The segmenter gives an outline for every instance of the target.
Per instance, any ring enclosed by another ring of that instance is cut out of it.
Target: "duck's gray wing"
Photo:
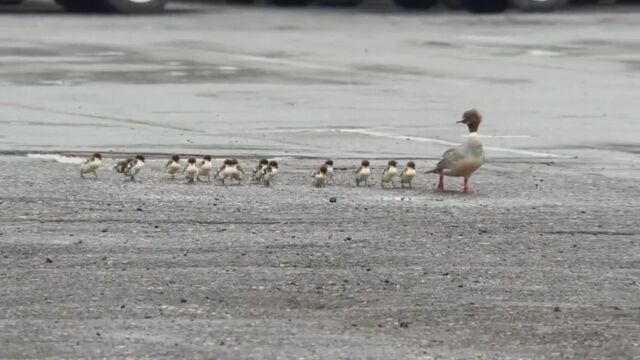
[[[452,148],[444,152],[440,160],[437,164],[435,168],[426,173],[440,173],[444,169],[449,168],[453,164],[459,160],[463,158],[463,154],[459,150],[458,148]]]

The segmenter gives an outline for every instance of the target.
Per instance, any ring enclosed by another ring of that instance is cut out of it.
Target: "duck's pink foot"
[[[473,193],[473,191],[468,185],[468,179],[466,176],[464,179],[464,184],[463,188],[462,193],[469,194],[469,193]]]

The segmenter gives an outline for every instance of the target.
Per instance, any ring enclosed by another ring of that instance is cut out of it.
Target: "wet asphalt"
[[[609,7],[606,11],[529,15],[516,14],[476,17],[459,13],[409,14],[393,10],[284,9],[173,4],[167,15],[143,17],[67,16],[51,5],[38,3],[0,13],[0,153],[0,339],[0,358],[421,359],[540,359],[630,359],[640,357],[640,264],[638,124],[634,110],[637,93],[640,16],[630,7]],[[247,170],[261,157],[278,158],[281,170],[272,188],[248,182],[236,187],[168,179],[162,168],[169,153],[189,155],[237,156]],[[475,105],[486,115],[480,130],[488,161],[471,179],[474,194],[460,194],[461,179],[446,179],[446,193],[433,193],[436,176],[423,174],[445,149],[462,141],[465,129],[455,124],[463,110]],[[413,189],[380,189],[379,172],[389,158],[417,161],[418,173]],[[32,154],[82,156],[101,150],[106,160],[96,179],[80,179],[77,165]],[[136,184],[110,170],[117,159],[140,151],[150,159]],[[309,172],[328,156],[336,160],[336,182],[323,189],[312,188]],[[371,159],[375,171],[371,187],[355,187],[352,171],[362,158]]]

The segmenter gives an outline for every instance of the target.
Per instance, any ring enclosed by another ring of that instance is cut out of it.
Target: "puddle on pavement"
[[[0,81],[20,85],[65,86],[75,86],[87,83],[154,84],[207,83],[226,82],[277,83],[293,84],[300,83],[342,85],[363,84],[359,82],[338,78],[321,70],[291,71],[287,68],[275,69],[252,68],[233,64],[219,64],[177,59],[167,59],[159,60],[130,49],[104,46],[60,44],[45,46],[38,44],[30,44],[19,46],[13,45],[0,46]]]

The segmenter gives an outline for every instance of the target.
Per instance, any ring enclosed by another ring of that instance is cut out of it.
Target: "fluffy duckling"
[[[227,178],[230,178],[234,172],[233,161],[230,159],[225,159],[222,165],[217,171],[215,177],[216,180],[220,182],[224,185]]]
[[[126,158],[128,159],[118,161],[114,167],[113,169],[115,169],[117,173],[122,173],[124,174],[126,172],[127,166],[135,160],[134,158]]]
[[[236,180],[239,184],[241,184],[243,179],[244,179],[244,171],[240,165],[237,159],[236,160],[235,158],[231,160],[232,172],[231,176],[232,180]]]
[[[381,177],[381,187],[384,188],[386,184],[391,183],[392,186],[395,186],[393,182],[394,177],[397,173],[397,162],[394,160],[390,160],[392,161],[389,161],[387,166],[383,171]]]
[[[165,166],[166,172],[170,175],[172,179],[174,179],[176,174],[182,167],[180,163],[180,157],[177,155],[172,155],[170,159],[168,161]]]
[[[187,162],[187,164],[183,171],[185,174],[188,183],[194,183],[195,180],[198,175],[199,171],[199,169],[197,165],[197,162],[195,158],[189,158]]]
[[[327,169],[327,183],[332,182],[333,182],[334,173],[334,169],[333,167],[334,163],[333,160],[329,159],[325,161],[324,165]]]
[[[98,168],[102,165],[102,158],[101,154],[96,152],[89,158],[85,161],[81,167],[80,172],[81,178],[84,178],[84,174],[93,173],[95,178],[97,178],[97,174],[96,172]]]
[[[258,164],[253,170],[253,174],[252,176],[253,180],[257,182],[261,180],[263,174],[263,170],[269,165],[269,161],[266,159],[261,159]]]
[[[206,177],[208,181],[211,181],[211,172],[213,168],[213,166],[211,156],[207,155],[204,155],[203,157],[198,164],[197,163],[198,169],[197,180],[200,180],[200,177]]]
[[[324,165],[317,170],[316,171],[313,177],[313,186],[318,187],[325,187],[328,180],[328,168]]]
[[[265,186],[271,186],[271,183],[278,172],[278,163],[275,161],[270,161],[268,165],[263,171],[262,179]]]
[[[415,164],[413,161],[409,161],[403,170],[400,175],[401,183],[401,187],[403,187],[408,184],[408,188],[412,188],[412,182],[416,174]]]
[[[356,186],[360,186],[361,183],[364,183],[366,187],[367,185],[368,187],[368,179],[371,174],[370,164],[368,160],[363,160],[361,163],[360,167],[356,170]]]
[[[137,155],[133,161],[132,161],[127,164],[124,172],[125,176],[129,176],[131,181],[136,181],[136,177],[145,165],[145,159],[143,155]]]

